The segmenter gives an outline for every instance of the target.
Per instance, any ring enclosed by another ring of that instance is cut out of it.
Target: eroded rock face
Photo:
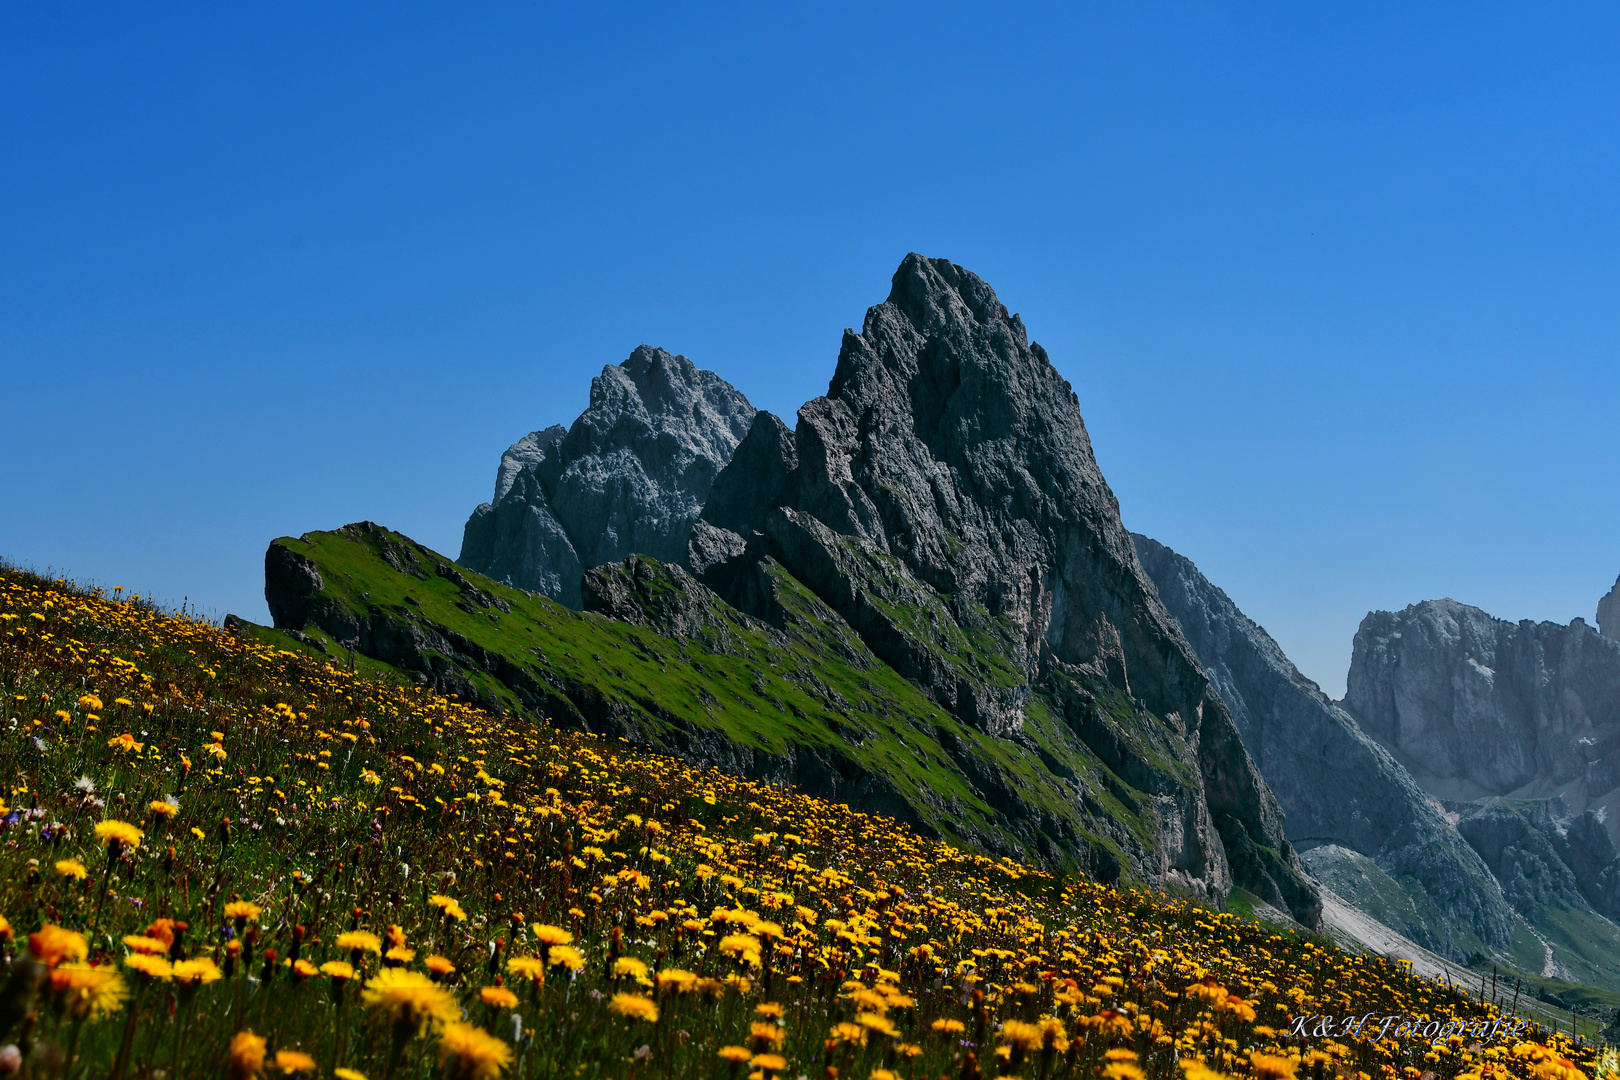
[[[640,553],[668,562],[684,563],[691,527],[709,496],[711,485],[753,423],[756,412],[744,396],[722,378],[662,349],[640,346],[623,364],[607,366],[592,383],[589,407],[563,435],[559,425],[525,437],[503,454],[493,502],[479,506],[467,522],[459,563],[504,582],[544,594],[579,609],[582,571]]]
[[[1601,635],[1579,618],[1570,624],[1507,622],[1448,598],[1414,605],[1399,612],[1372,612],[1363,621],[1355,638],[1345,706],[1366,733],[1391,750],[1427,790],[1446,799],[1473,800],[1490,796],[1562,796],[1575,811],[1611,806],[1620,790],[1620,642]],[[1609,814],[1611,835],[1620,821]]]
[[[1287,836],[1302,852],[1332,845],[1371,858],[1395,886],[1416,894],[1409,904],[1390,904],[1389,910],[1403,917],[1393,928],[1426,947],[1457,960],[1466,960],[1468,950],[1458,942],[1472,936],[1492,947],[1506,947],[1511,941],[1512,913],[1485,864],[1408,772],[1294,666],[1267,632],[1251,620],[1189,560],[1146,536],[1133,535],[1138,554],[1162,601],[1180,625],[1234,719],[1246,747],[1285,811]]]
[[[1142,786],[1130,804],[1159,824],[1155,850],[1142,868],[1148,877],[1222,895],[1233,879],[1311,923],[1319,907],[1284,833],[1281,813],[1245,750],[1228,712],[1144,572],[1095,459],[1073,390],[985,282],[950,262],[910,254],[895,273],[888,301],[869,310],[861,332],[846,331],[828,394],[801,407],[790,446],[784,425],[762,417],[715,485],[716,494],[690,557],[706,584],[744,610],[760,596],[750,566],[773,558],[851,625],[876,655],[914,681],[956,717],[1037,757],[1042,749],[1029,726],[1028,702],[1039,692],[1065,723],[1050,737],[1081,742],[1088,757],[1121,762]],[[1068,769],[1048,751],[1047,769]],[[1075,801],[1089,797],[1076,780]]]

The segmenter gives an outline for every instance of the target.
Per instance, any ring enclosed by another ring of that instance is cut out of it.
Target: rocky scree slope
[[[869,310],[861,332],[846,331],[828,394],[804,405],[791,432],[778,418],[760,413],[716,484],[693,535],[687,563],[700,580],[741,610],[774,627],[790,624],[772,592],[778,567],[838,614],[875,656],[906,677],[960,725],[1004,743],[1063,805],[1057,818],[1031,816],[1016,800],[1005,809],[1011,823],[1039,842],[1111,859],[1118,852],[1148,880],[1221,896],[1235,883],[1314,924],[1320,903],[1284,833],[1281,812],[1245,749],[1230,715],[1142,569],[1113,497],[1097,466],[1074,392],[985,282],[948,261],[910,255],[895,273],[888,301]],[[1105,792],[1129,811],[1123,817],[1102,804]]]
[[[718,375],[699,369],[687,358],[643,345],[620,365],[609,365],[592,381],[589,407],[566,432],[558,425],[526,436],[503,453],[492,502],[479,505],[466,523],[459,564],[501,581],[554,598],[576,609],[583,603],[580,584],[583,571],[639,553],[677,564],[684,560],[691,526],[708,497],[711,483],[748,430],[756,412],[744,396]]]
[[[1245,745],[1284,810],[1287,834],[1310,870],[1350,902],[1422,946],[1461,963],[1477,952],[1501,950],[1512,944],[1513,914],[1485,863],[1446,817],[1438,802],[1287,658],[1278,644],[1187,558],[1146,536],[1132,534],[1136,550],[1163,603],[1178,622],[1235,721]],[[1392,889],[1405,894],[1388,903]]]

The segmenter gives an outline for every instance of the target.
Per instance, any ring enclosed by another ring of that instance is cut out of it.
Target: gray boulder
[[[1511,943],[1513,915],[1485,864],[1410,774],[1290,662],[1278,644],[1186,558],[1146,536],[1132,534],[1138,555],[1166,607],[1179,623],[1237,725],[1245,745],[1284,810],[1287,835],[1315,869],[1310,852],[1324,848],[1325,867],[1335,869],[1347,860],[1325,849],[1331,847],[1365,855],[1409,897],[1385,904],[1379,914],[1396,930],[1432,950],[1461,962],[1480,944],[1503,949]]]
[[[1320,905],[1284,833],[1280,810],[1245,750],[1231,717],[1144,572],[1095,459],[1073,390],[982,279],[947,261],[908,255],[895,274],[887,302],[869,309],[861,332],[846,330],[829,392],[801,407],[790,446],[784,425],[761,419],[719,480],[690,557],[706,584],[745,610],[768,599],[757,584],[763,559],[780,564],[857,631],[873,653],[911,679],[960,721],[1030,755],[1103,818],[1108,812],[1065,763],[1072,747],[1102,765],[1126,805],[1156,822],[1149,846],[1126,851],[1148,878],[1221,895],[1235,882],[1314,923]],[[1041,715],[1059,718],[1056,730],[1036,731],[1032,707],[1039,696]],[[750,612],[770,621],[768,606]]]
[[[559,425],[527,436],[503,453],[493,502],[479,505],[467,522],[458,563],[499,580],[580,607],[582,571],[640,553],[668,562],[684,563],[691,528],[709,496],[711,485],[753,423],[756,412],[743,395],[722,378],[662,349],[639,346],[623,364],[607,366],[592,382],[589,407],[564,434]]]

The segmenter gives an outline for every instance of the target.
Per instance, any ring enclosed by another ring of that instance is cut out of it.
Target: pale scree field
[[[1561,1035],[1489,1042],[1476,1037],[1497,1008],[1371,960],[1152,893],[1104,887],[953,849],[880,818],[607,742],[481,712],[423,690],[368,680],[305,656],[244,642],[213,626],[10,570],[0,572],[0,778],[0,909],[6,969],[0,988],[0,1071],[35,1076],[642,1077],[869,1078],[1082,1077],[1121,1080],[1502,1078],[1585,1080],[1614,1065]],[[1290,1038],[1295,1017],[1371,1012],[1470,1025],[1436,1047],[1414,1038]]]

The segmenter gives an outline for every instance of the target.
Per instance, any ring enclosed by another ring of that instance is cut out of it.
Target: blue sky
[[[858,325],[906,251],[949,257],[987,278],[1072,382],[1127,523],[1188,554],[1332,693],[1341,693],[1353,632],[1364,613],[1446,594],[1508,618],[1586,619],[1620,570],[1620,124],[1620,9],[1601,5],[1239,4],[716,6],[80,3],[0,7],[0,554],[35,567],[263,620],[262,551],[271,537],[373,518],[451,554],[507,443],[583,409],[590,377],[644,341],[684,353],[785,417],[827,387],[842,327]]]

